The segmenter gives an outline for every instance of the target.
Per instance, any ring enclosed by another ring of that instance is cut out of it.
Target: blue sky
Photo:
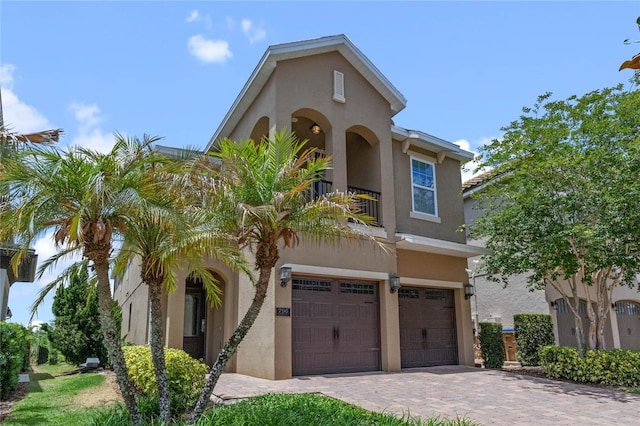
[[[627,82],[632,72],[617,72],[620,63],[640,51],[640,45],[624,46],[623,39],[640,37],[634,20],[640,15],[640,1],[572,2],[145,2],[21,2],[4,0],[0,4],[0,79],[5,123],[16,131],[27,132],[59,127],[67,131],[61,146],[79,144],[106,151],[112,144],[112,131],[141,136],[145,133],[164,137],[163,145],[204,147],[269,45],[344,33],[408,99],[407,107],[393,119],[398,126],[430,133],[474,151],[485,142],[501,135],[500,128],[519,116],[522,106],[531,106],[539,94],[549,91],[561,98]],[[40,288],[59,272],[53,269],[35,284],[14,283],[9,302],[16,322],[27,324],[29,307]],[[42,261],[54,251],[47,238],[35,246]],[[47,321],[52,319],[49,300],[39,309],[37,319]]]

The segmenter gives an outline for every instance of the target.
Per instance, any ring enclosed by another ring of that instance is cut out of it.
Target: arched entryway
[[[224,311],[222,304],[214,306],[207,301],[207,295],[201,280],[190,276],[186,279],[185,286],[183,337],[183,350],[194,358],[210,362],[213,357],[213,351],[217,351],[222,346],[223,332]],[[224,292],[224,279],[214,271],[210,271],[218,283],[219,288]]]

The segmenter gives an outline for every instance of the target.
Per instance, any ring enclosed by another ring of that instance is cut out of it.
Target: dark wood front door
[[[458,359],[453,290],[424,288],[403,288],[398,291],[399,307],[401,363],[402,368],[457,364]]]
[[[346,280],[334,280],[319,278],[293,278],[292,284],[292,375],[303,375],[373,371],[381,369],[378,287],[378,283]]]
[[[205,326],[206,322],[205,313],[205,295],[201,284],[190,286],[189,280],[185,291],[184,314],[183,343],[183,350],[196,359],[203,359],[205,346]]]

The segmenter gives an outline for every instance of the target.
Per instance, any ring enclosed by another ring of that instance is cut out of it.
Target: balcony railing
[[[380,192],[373,191],[348,185],[347,190],[352,193],[366,195],[372,198],[370,200],[364,199],[359,200],[362,213],[367,215],[373,217],[375,221],[374,226],[381,226],[379,212]],[[332,192],[332,181],[320,180],[315,182],[314,183],[312,189],[312,199],[316,199],[323,195]]]

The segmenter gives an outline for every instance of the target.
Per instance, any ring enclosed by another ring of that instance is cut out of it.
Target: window
[[[434,163],[427,162],[413,157],[411,157],[412,189],[413,211],[428,215],[437,216],[437,203],[436,194],[435,171]]]

